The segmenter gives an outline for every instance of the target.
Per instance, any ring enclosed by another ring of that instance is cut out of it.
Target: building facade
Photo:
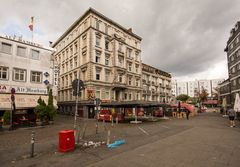
[[[227,42],[227,45],[225,49],[224,50],[227,54],[228,68],[229,80],[228,78],[229,84],[228,84],[223,84],[223,88],[225,91],[221,93],[220,91],[220,96],[221,98],[226,97],[227,101],[227,104],[230,105],[234,103],[235,99],[236,93],[240,93],[240,23],[239,21],[235,24],[234,28],[232,28],[230,32],[230,36]],[[230,91],[229,92],[225,92],[227,89]],[[227,87],[227,85],[230,87],[228,89]]]
[[[52,51],[50,48],[47,48],[35,43],[23,40],[21,37],[0,36],[0,110],[1,114],[7,110],[11,110],[11,89],[14,88],[16,93],[15,98],[16,112],[22,112],[33,111],[33,108],[37,105],[37,101],[40,96],[47,102],[48,96],[48,88],[52,88],[53,80],[53,61],[51,57]]]
[[[218,84],[219,84],[225,80],[223,79],[214,79],[212,80],[200,80],[184,82],[178,82],[175,80],[172,84],[172,94],[175,96],[177,96],[181,94],[186,94],[191,97],[197,97],[199,92],[201,92],[204,88],[208,93],[210,98],[216,95],[218,91]]]
[[[168,73],[151,66],[146,64],[142,63],[142,84],[143,88],[142,99],[145,101],[155,101],[163,103],[169,103],[171,99],[172,95],[171,90],[171,75]]]
[[[141,54],[141,37],[133,33],[131,28],[127,29],[93,9],[90,8],[75,22],[70,27],[52,46],[57,50],[53,53],[55,60],[55,65],[58,66],[59,71],[57,83],[58,85],[58,104],[61,112],[70,112],[74,110],[75,104],[75,98],[72,93],[72,82],[75,78],[84,81],[85,89],[81,91],[80,100],[80,104],[78,107],[78,112],[80,116],[87,117],[92,117],[94,107],[92,102],[96,98],[100,98],[102,102],[123,101],[141,100],[142,92],[141,84],[142,85],[141,75],[142,71]]]

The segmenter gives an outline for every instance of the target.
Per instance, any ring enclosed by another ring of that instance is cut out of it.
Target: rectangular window
[[[111,91],[107,90],[105,92],[105,99],[108,100],[110,99],[110,92]]]
[[[96,90],[95,96],[96,98],[100,98],[101,91],[99,90],[100,89]]]
[[[136,65],[135,68],[137,74],[139,71],[139,65]]]
[[[124,61],[123,63],[124,59],[122,56],[118,56],[118,66],[123,67],[124,65]]]
[[[31,49],[31,58],[37,60],[39,60],[39,53],[41,53],[37,50]]]
[[[27,73],[25,69],[20,69],[14,68],[13,71],[13,80],[16,81],[26,81],[26,73]]]
[[[77,53],[78,51],[78,44],[76,42],[74,45],[74,53]]]
[[[131,53],[132,55],[132,50],[131,49],[127,49],[127,57],[131,58],[132,57]]]
[[[87,34],[83,35],[82,39],[83,47],[87,46]]]
[[[129,100],[132,100],[132,94],[130,92],[129,96]]]
[[[105,82],[109,82],[110,80],[110,71],[106,71],[105,74]]]
[[[98,36],[96,36],[96,46],[99,46],[100,47],[101,38]]]
[[[132,79],[133,78],[129,77],[129,85],[132,85]]]
[[[25,47],[17,46],[17,55],[22,57],[26,57],[26,48]]]
[[[96,29],[99,30],[100,28],[100,21],[96,20]]]
[[[12,50],[12,45],[7,43],[2,43],[2,46],[1,51],[5,53],[11,54]]]
[[[119,45],[118,51],[121,52],[122,52],[122,44],[120,42]]]
[[[109,50],[109,42],[106,38],[105,40],[105,49],[108,50]]]
[[[70,70],[73,69],[73,62],[71,58],[70,63]]]
[[[127,100],[127,93],[124,93],[124,99]]]
[[[139,80],[136,80],[136,85],[138,88],[139,84]]]
[[[96,80],[100,80],[100,74],[101,70],[97,69],[96,70]]]
[[[74,60],[74,66],[76,69],[77,65],[77,57],[75,57]]]
[[[135,58],[138,62],[139,57],[139,53],[137,52],[135,52]]]
[[[109,58],[110,56],[106,54],[105,57],[105,65],[107,65],[108,67],[109,63]]]
[[[100,63],[101,53],[97,51],[96,52],[96,57],[95,61],[96,63]]]
[[[119,75],[118,81],[121,83],[123,82],[122,79],[122,75]]]
[[[128,70],[131,71],[132,71],[132,63],[129,63]]]
[[[8,78],[8,68],[6,67],[0,67],[0,79],[3,80],[7,80]]]
[[[40,83],[42,82],[42,72],[32,71],[31,72],[31,82]]]
[[[70,56],[74,55],[73,54],[73,47],[71,45],[70,50]]]
[[[105,24],[105,33],[108,34],[108,26],[109,25]]]

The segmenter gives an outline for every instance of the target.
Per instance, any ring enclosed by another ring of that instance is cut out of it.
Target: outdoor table
[[[28,119],[19,119],[21,127],[22,126],[28,125]]]

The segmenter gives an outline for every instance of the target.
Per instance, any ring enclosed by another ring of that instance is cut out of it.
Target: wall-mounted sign
[[[15,93],[18,94],[48,94],[47,89],[48,88],[40,88],[28,87],[12,86],[4,85],[0,85],[0,93],[11,93],[11,89],[13,88],[15,89]]]
[[[0,85],[0,93],[4,93],[7,92],[7,86],[3,85]]]
[[[94,90],[88,89],[87,92],[87,96],[88,100],[93,100],[95,97]]]

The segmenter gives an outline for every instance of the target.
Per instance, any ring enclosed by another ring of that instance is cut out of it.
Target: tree
[[[42,120],[46,119],[47,113],[47,106],[44,100],[40,99],[42,98],[40,96],[37,102],[38,102],[38,104],[35,108],[34,111],[36,115],[37,119],[37,120],[44,121]]]
[[[207,101],[208,95],[209,95],[206,89],[203,88],[201,92],[200,94],[199,92],[199,98],[200,102],[202,102]]]
[[[48,112],[48,120],[53,121],[53,118],[56,114],[56,109],[53,104],[53,100],[52,89],[50,89],[49,93],[48,97],[49,95],[48,100],[47,110]]]
[[[202,107],[202,102],[207,101],[208,97],[208,93],[207,90],[202,87],[202,90],[200,94],[199,92],[199,106],[200,104],[199,108],[200,106],[200,112]]]
[[[188,95],[184,94],[180,94],[179,97],[178,95],[176,99],[182,101],[182,102],[186,102],[190,97]]]

